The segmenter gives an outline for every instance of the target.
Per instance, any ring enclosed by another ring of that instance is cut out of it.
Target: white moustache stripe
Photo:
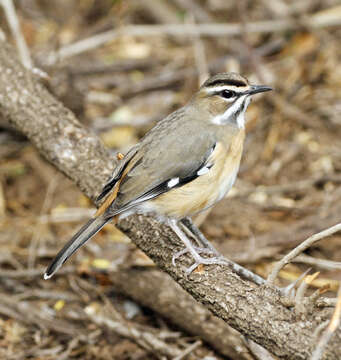
[[[219,125],[222,125],[228,122],[229,118],[232,118],[233,115],[238,112],[241,107],[243,107],[243,104],[246,97],[246,95],[244,95],[237,99],[223,114],[215,116],[212,120],[212,123]],[[237,123],[239,128],[245,127],[244,126],[244,113],[246,109],[244,109],[238,117],[238,121]]]

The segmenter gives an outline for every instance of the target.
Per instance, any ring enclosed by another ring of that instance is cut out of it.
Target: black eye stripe
[[[233,94],[234,95],[229,98],[235,97],[239,97],[244,95],[248,95],[249,94],[249,90],[243,91],[244,92],[239,92],[232,90],[231,90],[225,89],[227,90],[223,90],[215,91],[214,92],[207,94],[211,96],[213,95],[217,95],[223,97],[223,92],[227,91],[233,93]]]

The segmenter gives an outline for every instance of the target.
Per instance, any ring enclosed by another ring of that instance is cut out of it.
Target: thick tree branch
[[[98,194],[102,186],[115,166],[115,162],[103,146],[98,138],[92,134],[80,124],[71,111],[66,108],[51,95],[31,72],[22,66],[12,48],[0,39],[0,114],[12,125],[28,137],[31,142],[35,145],[43,156],[67,176],[76,183],[85,194],[92,199]]]
[[[172,231],[151,218],[132,216],[120,222],[119,226],[158,266],[169,274],[188,292],[197,300],[202,303],[215,314],[236,329],[281,358],[288,359],[309,359],[314,347],[314,331],[320,322],[330,317],[330,311],[326,309],[322,310],[315,308],[313,314],[306,314],[304,319],[297,318],[294,312],[282,305],[280,296],[275,289],[255,286],[241,279],[228,268],[220,266],[208,266],[201,272],[194,273],[187,280],[182,265],[188,264],[185,258],[176,268],[171,265],[172,254],[179,249],[178,242]],[[82,127],[71,112],[50,95],[44,87],[35,80],[31,73],[23,68],[13,50],[9,45],[0,40],[0,115],[5,116],[11,124],[24,133],[46,158],[64,173],[77,183],[84,193],[94,199],[114,165],[114,161],[105,150],[98,139]],[[341,359],[341,349],[340,344],[341,332],[339,328],[326,348],[324,358],[329,359]]]
[[[154,269],[131,269],[123,270],[110,274],[110,279],[118,290],[132,298],[139,303],[154,310],[168,320],[182,329],[195,336],[198,336],[220,353],[234,359],[249,359],[249,352],[243,343],[242,338],[239,333],[230,328],[225,322],[211,314],[204,306],[197,302],[166,274]]]

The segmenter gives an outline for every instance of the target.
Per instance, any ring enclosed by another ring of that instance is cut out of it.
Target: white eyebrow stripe
[[[237,92],[237,93],[242,91],[239,90],[245,91],[249,88],[247,86],[239,87],[228,85],[223,85],[221,86],[211,87],[207,87],[205,90],[209,93],[217,92],[225,90],[229,90]]]

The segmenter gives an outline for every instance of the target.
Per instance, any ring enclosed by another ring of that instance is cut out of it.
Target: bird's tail
[[[99,231],[100,231],[103,226],[113,218],[111,217],[106,217],[102,214],[89,220],[71,239],[59,252],[51,263],[48,267],[44,274],[44,279],[50,279],[54,274],[74,252]]]

